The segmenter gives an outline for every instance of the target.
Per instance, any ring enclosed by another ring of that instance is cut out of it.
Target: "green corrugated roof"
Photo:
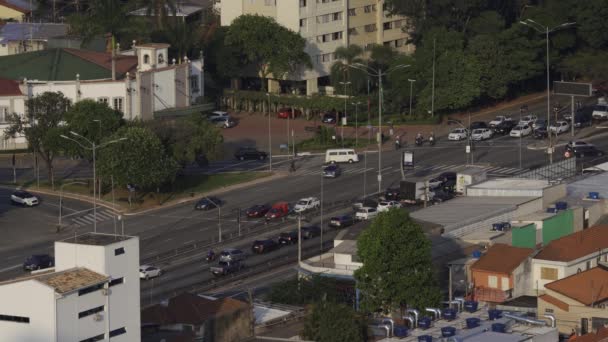
[[[111,71],[104,68],[94,63],[87,61],[67,52],[62,49],[49,49],[44,50],[0,57],[0,78],[16,80],[21,80],[26,77],[28,80],[55,81],[74,80],[79,73],[81,80],[89,80],[96,79],[111,78]]]

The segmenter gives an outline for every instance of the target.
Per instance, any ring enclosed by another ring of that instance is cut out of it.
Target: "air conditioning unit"
[[[103,294],[101,295],[108,296],[111,294],[111,290],[109,289],[103,288],[105,289],[102,289],[101,293]]]
[[[97,321],[102,321],[103,319],[103,314],[99,313],[98,313],[94,315],[94,320]]]

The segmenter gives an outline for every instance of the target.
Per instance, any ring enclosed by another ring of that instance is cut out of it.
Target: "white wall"
[[[243,0],[234,0],[228,1],[224,0],[220,8],[220,22],[222,26],[229,26],[233,20],[242,14],[243,10]]]
[[[14,316],[29,317],[31,323],[23,323],[11,322],[0,320],[0,341],[6,341],[49,342],[49,341],[58,342],[61,340],[55,339],[56,334],[55,325],[55,296],[54,289],[34,280],[29,280],[4,285],[0,286],[0,314]]]
[[[14,138],[4,139],[4,130],[10,126],[6,122],[6,117],[2,118],[2,115],[6,107],[8,111],[7,115],[14,113],[24,115],[25,111],[25,96],[2,96],[0,99],[0,110],[3,112],[0,112],[0,150],[8,149],[23,148],[27,147],[27,141],[25,137],[21,136]]]
[[[80,296],[75,292],[67,295],[57,300],[57,341],[79,341],[106,333],[106,298],[100,289]],[[79,313],[104,305],[104,312],[99,313],[104,317],[99,321],[94,320],[95,315],[79,318]]]
[[[157,111],[175,107],[175,69],[170,69],[168,70],[158,71],[153,74],[153,91],[154,111]]]
[[[204,61],[201,59],[193,61],[189,62],[190,70],[190,77],[197,76],[198,80],[198,86],[199,92],[193,92],[191,85],[187,85],[190,93],[190,103],[193,104],[198,97],[204,97],[205,93],[204,88]],[[191,80],[186,80],[189,82]]]
[[[599,254],[596,252],[570,262],[560,262],[547,260],[535,259],[532,260],[532,264],[533,288],[544,292],[546,284],[556,280],[545,280],[541,279],[541,267],[556,268],[558,271],[558,280],[576,274],[579,269],[583,271],[587,270],[587,262],[591,263],[589,268],[597,267],[598,263],[597,259]],[[608,256],[607,254],[608,250],[604,250],[601,260],[608,261]]]

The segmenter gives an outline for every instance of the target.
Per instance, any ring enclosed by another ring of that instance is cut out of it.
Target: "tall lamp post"
[[[410,84],[410,88],[409,105],[409,116],[413,115],[412,114],[412,107],[413,89],[413,83],[417,80],[412,79],[408,79],[408,80]]]
[[[347,86],[351,84],[351,82],[339,82],[340,84],[344,86],[344,109],[343,118],[346,118],[347,106],[347,102],[348,98],[347,93]],[[342,122],[340,123],[341,129],[341,135],[342,147],[344,147],[344,122]]]
[[[377,77],[379,86],[378,103],[378,110],[379,118],[377,138],[378,144],[378,174],[377,178],[378,182],[378,194],[380,194],[382,190],[382,175],[381,171],[382,143],[382,108],[383,94],[382,77],[387,75],[395,71],[403,69],[408,67],[411,65],[400,64],[390,68],[383,70],[380,68],[375,69],[367,65],[359,63],[355,63],[347,66],[361,71],[362,71],[372,77]]]
[[[547,105],[547,125],[549,125],[551,112],[550,105],[550,73],[549,50],[549,34],[556,31],[576,24],[576,22],[567,22],[556,26],[552,28],[541,24],[531,19],[527,19],[524,21],[520,21],[520,23],[529,27],[535,30],[540,33],[544,33],[546,36],[546,67]],[[550,162],[551,165],[553,162],[553,151],[552,138],[550,133],[548,134],[549,144],[548,150]]]
[[[270,99],[271,95],[270,93],[266,93],[268,100],[268,138],[269,168],[269,172],[272,172],[272,150],[271,129],[271,117],[270,119],[271,114],[270,113],[271,101]]]
[[[79,141],[73,138],[71,138],[65,135],[59,135],[64,139],[70,140],[74,142],[84,149],[92,151],[93,157],[93,200],[94,222],[94,232],[97,232],[96,225],[97,224],[96,199],[96,150],[109,145],[115,143],[122,141],[127,140],[127,138],[122,138],[106,142],[98,145],[94,142],[75,132],[71,131],[70,130],[70,134],[83,140],[88,143],[90,147],[84,145]]]
[[[357,102],[350,103],[355,106],[355,146],[358,146],[358,105],[362,104],[361,102],[357,101]]]

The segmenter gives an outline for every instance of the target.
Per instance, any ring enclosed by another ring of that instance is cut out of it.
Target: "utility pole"
[[[432,95],[431,112],[431,116],[434,117],[434,106],[435,86],[435,71],[436,51],[436,38],[434,38],[433,41],[433,56],[432,75]]]
[[[301,240],[302,242],[301,225],[301,214],[299,214],[298,217],[298,264],[301,263],[302,259]]]

